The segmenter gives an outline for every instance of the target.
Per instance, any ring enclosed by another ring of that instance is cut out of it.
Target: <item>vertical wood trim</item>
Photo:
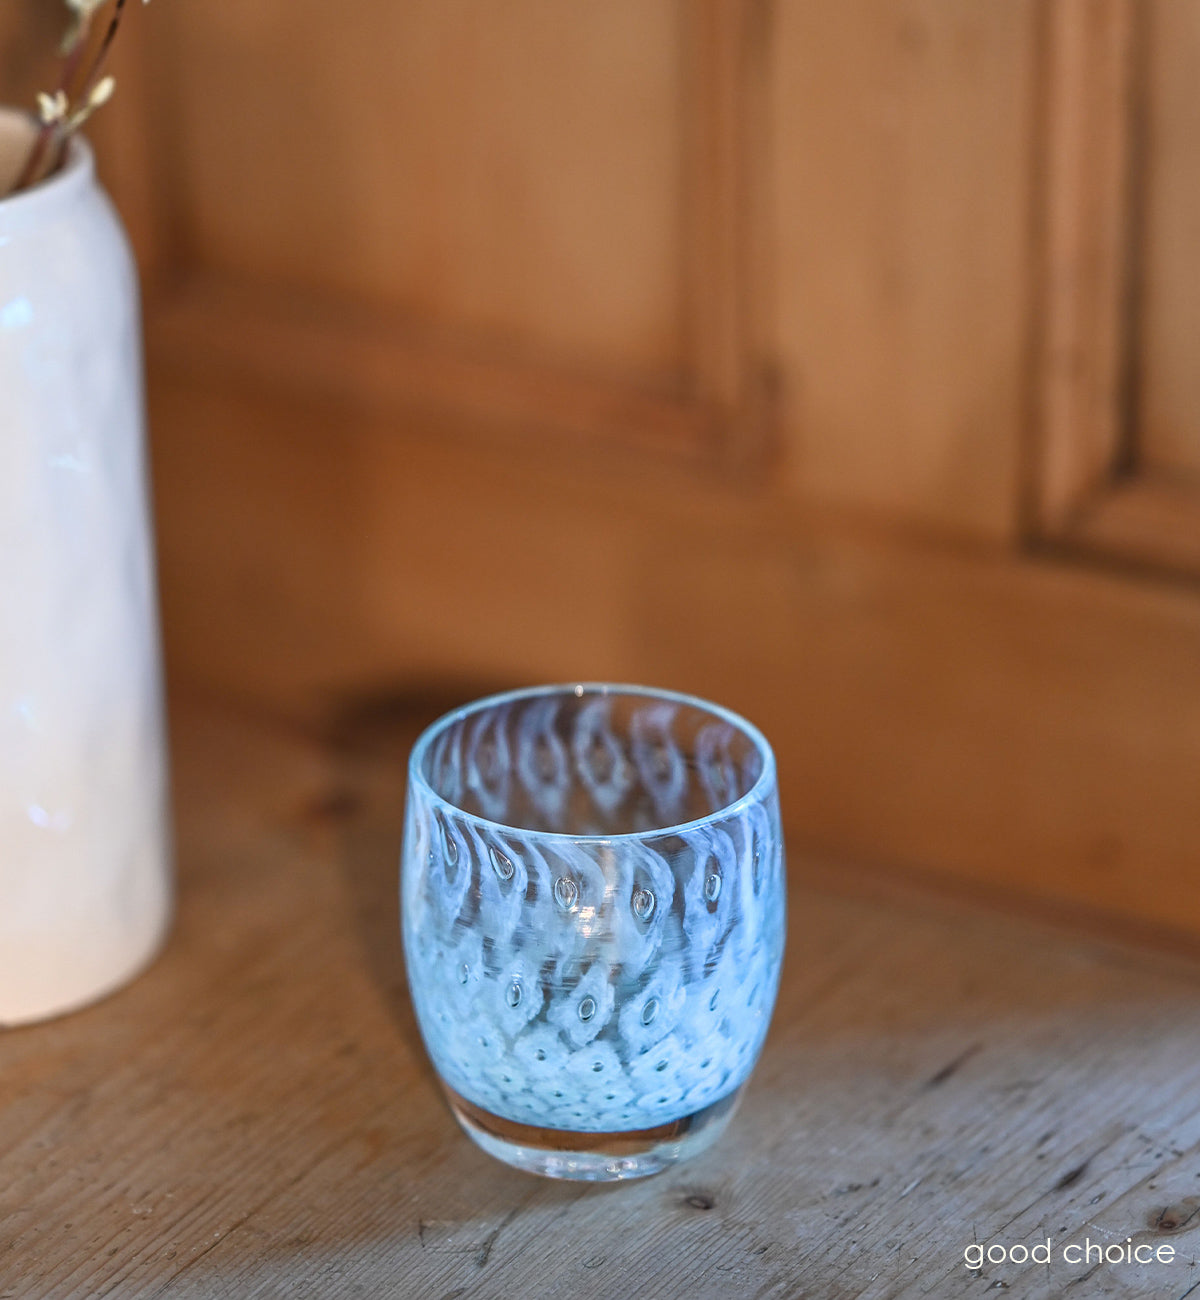
[[[1044,80],[1045,102],[1040,344],[1035,375],[1035,454],[1031,457],[1030,500],[1033,535],[1063,553],[1120,564],[1131,572],[1151,570],[1193,582],[1200,571],[1200,494],[1139,465],[1138,445],[1141,291],[1140,277],[1145,215],[1144,182],[1150,14],[1141,0],[1056,0],[1047,11],[1049,34]]]
[[[773,120],[771,112],[772,56],[775,29],[775,0],[749,0],[743,62],[740,155],[741,162],[743,227],[741,273],[743,287],[745,383],[733,459],[754,463],[764,473],[779,445],[778,390],[778,367],[775,360],[776,317],[774,288],[777,264],[770,177],[773,154]]]
[[[1038,386],[1039,430],[1035,477],[1035,519],[1043,531],[1060,532],[1075,519],[1082,504],[1121,469],[1126,446],[1132,316],[1133,177],[1138,30],[1142,19],[1137,0],[1058,0],[1050,6],[1046,74],[1045,211],[1042,265],[1042,340]]]
[[[691,338],[692,390],[711,417],[711,438],[722,461],[743,465],[761,457],[765,420],[767,322],[764,293],[769,255],[762,186],[765,171],[767,0],[699,0],[684,6],[687,71],[684,263],[686,331]]]
[[[741,386],[741,304],[738,272],[740,260],[738,206],[740,182],[737,154],[738,83],[744,6],[740,0],[704,0],[694,5],[685,4],[685,57],[687,64],[685,119],[684,220],[686,333],[690,336],[693,385],[697,396],[729,408],[736,406]]]

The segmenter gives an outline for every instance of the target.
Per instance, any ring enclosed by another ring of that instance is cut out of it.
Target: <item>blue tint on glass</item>
[[[411,754],[402,884],[403,928],[410,987],[418,1021],[433,1064],[450,1088],[480,1109],[517,1124],[593,1133],[631,1132],[678,1121],[730,1096],[746,1081],[761,1048],[775,999],[784,945],[785,877],[773,756],[761,733],[734,714],[691,697],[624,686],[547,687],[494,697],[448,715],[424,733]]]

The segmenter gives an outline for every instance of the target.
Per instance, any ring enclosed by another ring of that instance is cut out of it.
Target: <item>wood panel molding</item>
[[[688,361],[682,376],[648,377],[573,367],[461,330],[433,329],[385,309],[307,292],[304,287],[254,286],[200,270],[179,252],[187,245],[171,228],[170,204],[159,204],[118,175],[118,191],[127,191],[143,260],[155,273],[147,303],[151,363],[176,373],[189,372],[338,397],[392,411],[398,421],[415,410],[455,427],[616,441],[692,461],[752,472],[765,461],[772,442],[773,387],[767,353],[764,288],[769,279],[762,191],[766,0],[701,0],[682,5],[685,133],[680,272]],[[166,39],[158,49],[130,51],[130,59],[173,56]],[[115,151],[140,126],[114,121]],[[171,176],[170,159],[159,157],[157,162]],[[144,66],[135,81],[151,83]]]
[[[1005,58],[994,63],[995,22],[922,23],[877,23],[889,6],[772,6],[765,0],[698,0],[685,8],[687,229],[678,253],[689,330],[682,374],[589,373],[458,330],[445,334],[357,303],[206,278],[175,251],[169,264],[180,279],[152,300],[148,333],[166,637],[176,678],[301,715],[350,695],[434,680],[508,682],[594,678],[668,682],[726,701],[762,722],[775,742],[797,844],[1195,932],[1194,782],[1200,743],[1194,681],[1200,614],[1192,593],[1011,553],[1026,306],[1032,98],[1032,6],[1002,10]],[[1056,0],[1047,9],[1047,333],[1037,367],[1043,433],[1035,483],[1053,482],[1036,534],[1082,553],[1132,554],[1132,488],[1151,493],[1145,546],[1160,546],[1164,528],[1150,478],[1123,473],[1120,366],[1128,353],[1123,207],[1132,143],[1114,147],[1113,132],[1128,125],[1132,0]],[[787,469],[740,486],[710,470],[767,453],[754,402],[770,410],[768,319],[772,264],[792,298],[821,289],[792,355],[838,394],[871,388],[873,358],[888,373],[845,421],[827,407],[786,427],[796,461],[811,457],[813,428],[829,443],[861,434],[840,481],[870,485],[880,536],[854,520],[845,495],[825,499]],[[806,169],[772,182],[795,198],[831,169],[815,227],[810,208],[768,204],[782,235],[775,251],[762,227],[760,151],[804,158]],[[937,513],[959,494],[974,502],[950,519],[993,521],[959,542],[881,532]],[[778,61],[773,86],[806,87],[773,114],[789,135],[765,150],[758,105],[766,52]],[[871,144],[838,173],[836,154],[863,133],[850,111],[860,83],[878,87]],[[960,131],[935,130],[982,65],[988,76]],[[834,238],[858,179],[868,214],[840,246]],[[765,25],[777,7],[781,32],[804,59],[786,64]],[[906,465],[907,445],[933,422],[939,435]],[[489,432],[467,446],[442,435],[480,426]],[[876,159],[891,167],[894,184],[875,184]],[[1018,125],[999,110],[1022,105]]]
[[[636,384],[574,371],[457,336],[432,337],[397,315],[340,300],[320,299],[193,274],[152,301],[147,329],[150,363],[162,374],[203,377],[221,387],[244,386],[336,401],[349,413],[363,410],[400,424],[417,415],[439,431],[608,441],[614,445],[656,449],[693,460],[715,443],[715,406],[687,392],[655,391]]]
[[[773,435],[774,377],[770,361],[772,250],[767,222],[768,70],[770,23],[768,0],[705,0],[687,8],[687,60],[691,70],[690,143],[686,173],[689,202],[687,301],[693,336],[693,384],[696,398],[711,411],[719,449],[726,461],[744,464],[767,455]]]
[[[1039,314],[1040,338],[1035,378],[1036,433],[1030,504],[1034,539],[1064,553],[1115,560],[1187,575],[1200,574],[1200,491],[1139,465],[1135,405],[1139,245],[1142,232],[1140,185],[1146,69],[1146,12],[1136,0],[1056,0],[1047,13]]]
[[[1124,439],[1124,366],[1128,350],[1129,190],[1134,0],[1058,0],[1048,11],[1048,55],[1045,68],[1044,253],[1042,276],[1040,387],[1042,430],[1037,480],[1039,522],[1049,531],[1068,529],[1083,502],[1109,486]]]
[[[336,423],[340,408],[268,394],[238,394],[161,377],[152,389],[160,548],[168,661],[176,679],[310,720],[346,697],[454,681],[500,683],[598,679],[668,683],[726,703],[762,724],[774,744],[795,845],[1088,908],[1180,929],[1200,930],[1200,862],[1195,851],[1196,772],[1200,770],[1200,700],[1193,686],[1200,643],[1200,607],[1189,590],[1117,579],[1090,566],[1033,563],[1023,556],[873,534],[832,518],[817,521],[780,491],[730,491],[726,483],[688,483],[666,462],[629,474],[610,453],[556,459],[534,444],[509,448],[483,438],[469,453],[416,421]]]

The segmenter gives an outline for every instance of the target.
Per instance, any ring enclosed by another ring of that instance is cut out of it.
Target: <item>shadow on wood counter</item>
[[[1179,1298],[1200,1280],[1200,967],[916,891],[874,899],[795,884],[784,982],[771,1036],[742,1108],[721,1144],[697,1161],[641,1183],[597,1188],[538,1181],[487,1159],[455,1128],[419,1042],[404,986],[394,899],[406,753],[422,711],[352,719],[325,736],[195,699],[173,711],[181,888],[178,927],[163,959],[132,987],[81,1014],[1,1035],[0,1295],[14,1297],[536,1296],[841,1297],[972,1296],[992,1288],[1027,1298],[1072,1295]],[[1061,1247],[1085,1243],[1173,1246],[1172,1262],[1064,1262]],[[1052,1240],[1051,1264],[1011,1263],[1008,1248]],[[1006,1259],[969,1268],[966,1248],[1001,1244]]]

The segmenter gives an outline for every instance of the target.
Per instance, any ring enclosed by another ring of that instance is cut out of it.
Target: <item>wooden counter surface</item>
[[[395,878],[403,795],[403,759],[416,719],[352,727],[335,743],[281,724],[194,702],[173,712],[180,885],[177,924],[165,953],[139,981],[97,1006],[49,1024],[0,1034],[0,1297],[653,1297],[967,1297],[1005,1290],[1018,1297],[1200,1297],[1200,966],[931,896],[794,886],[785,980],[767,1047],[740,1111],[720,1145],[696,1161],[644,1182],[602,1187],[539,1181],[488,1159],[457,1131],[424,1057],[407,998],[398,936]],[[1172,1262],[1065,1264],[1061,1247],[1091,1243],[1175,1248]],[[1052,1264],[964,1264],[971,1243],[1032,1246],[1050,1237]]]

